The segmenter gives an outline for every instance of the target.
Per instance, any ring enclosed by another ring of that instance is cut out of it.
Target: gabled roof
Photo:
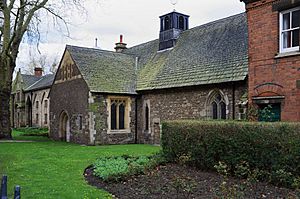
[[[33,84],[41,79],[41,77],[37,77],[33,75],[31,75],[21,74],[21,79],[22,77],[24,87],[22,88],[25,90]]]
[[[181,33],[176,45],[173,49],[158,52],[159,40],[154,40],[128,49],[121,53],[71,46],[66,47],[92,92],[98,92],[126,94],[134,94],[138,91],[170,88],[221,83],[239,81],[245,80],[248,73],[248,39],[247,18],[245,13],[242,13],[187,30]]]
[[[135,58],[126,54],[118,53],[96,49],[71,46],[68,45],[66,48],[70,53],[76,65],[80,71],[90,90],[93,92],[117,93],[124,94],[136,94],[135,89],[136,76],[135,73]]]
[[[39,77],[32,75],[21,74],[20,70],[17,74],[17,75],[13,82],[12,87],[12,93],[14,93],[21,90],[25,92],[40,90],[48,88],[50,88],[53,82],[55,75],[53,75],[51,74]]]
[[[27,91],[39,90],[43,89],[50,88],[54,80],[55,75],[51,74],[46,75],[41,77],[38,77],[40,78],[24,90]]]
[[[124,53],[129,53],[138,56],[140,60],[137,80],[137,91],[159,89],[199,85],[220,83],[244,80],[248,73],[248,34],[246,13],[233,16],[190,29],[181,33],[176,45],[173,49],[161,52],[157,52],[158,46],[158,40],[153,41],[127,49]]]

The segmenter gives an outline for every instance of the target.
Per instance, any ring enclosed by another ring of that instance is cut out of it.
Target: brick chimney
[[[34,71],[34,75],[37,77],[41,77],[43,74],[43,69],[39,67],[35,67]]]
[[[120,35],[120,42],[116,43],[116,47],[115,48],[116,52],[122,53],[121,52],[125,49],[127,49],[127,46],[126,48],[127,44],[125,43],[123,43],[123,35]]]

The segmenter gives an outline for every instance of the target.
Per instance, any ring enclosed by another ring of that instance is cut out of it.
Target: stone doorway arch
[[[59,127],[59,136],[62,141],[70,142],[70,122],[68,114],[64,111],[60,114]]]

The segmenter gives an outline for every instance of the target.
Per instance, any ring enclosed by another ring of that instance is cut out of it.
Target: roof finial
[[[174,8],[174,13],[176,11],[175,6],[176,8],[176,4],[178,3],[178,0],[170,0],[170,1]]]
[[[98,48],[98,38],[95,38],[95,48]]]

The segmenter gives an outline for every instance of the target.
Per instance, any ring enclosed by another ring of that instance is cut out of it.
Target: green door
[[[281,104],[268,104],[264,105],[260,105],[259,108],[259,121],[266,122],[276,122],[281,120]]]

